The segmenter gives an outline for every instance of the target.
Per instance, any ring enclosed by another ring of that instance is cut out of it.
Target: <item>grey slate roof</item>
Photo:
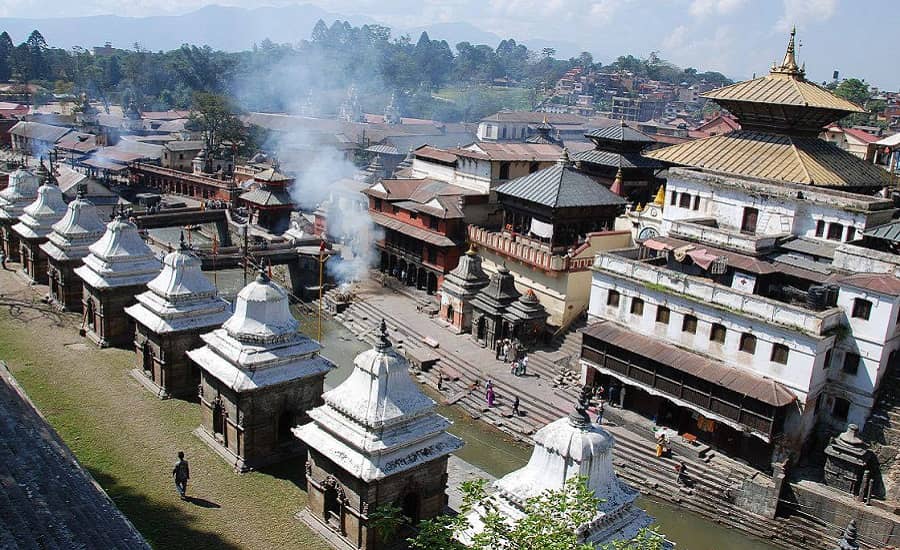
[[[643,156],[638,153],[623,154],[595,149],[575,153],[572,158],[576,160],[592,164],[599,165],[610,166],[618,168],[641,168],[652,169],[661,168],[664,166],[661,162]]]
[[[890,222],[865,231],[864,236],[877,239],[886,240],[895,243],[900,242],[900,220],[896,221]]]
[[[590,177],[576,170],[568,164],[559,163],[555,165],[511,181],[497,187],[496,192],[501,195],[505,195],[532,202],[552,208],[561,208],[591,206],[616,206],[625,204],[624,200]]]
[[[0,548],[41,548],[45,549],[104,548],[149,550],[151,548],[76,459],[74,455],[14,381],[4,365],[0,364],[0,446]]]
[[[616,124],[603,128],[598,128],[586,133],[585,137],[602,140],[610,141],[641,143],[654,143],[653,139],[645,134],[626,125],[622,124]]]
[[[784,242],[779,245],[781,249],[794,252],[819,257],[833,259],[835,251],[839,244],[810,238],[798,237],[799,238]],[[897,230],[900,234],[900,225],[898,225]],[[883,226],[879,226],[876,230]]]
[[[266,189],[254,189],[241,195],[239,199],[261,206],[288,206],[293,204],[291,199],[287,192],[280,190],[275,191]]]
[[[11,128],[8,133],[12,135],[16,135],[24,138],[37,140],[52,143],[54,143],[67,134],[72,131],[70,128],[55,126],[38,122],[32,122],[20,121]]]

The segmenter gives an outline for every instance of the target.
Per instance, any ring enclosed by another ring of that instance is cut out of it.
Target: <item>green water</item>
[[[643,497],[637,503],[652,516],[663,533],[677,545],[677,550],[773,550],[773,546],[717,524],[698,515],[662,502]],[[454,422],[450,431],[465,441],[465,446],[456,454],[462,459],[478,467],[493,476],[500,477],[525,465],[531,453],[531,447],[514,441],[509,436],[493,427],[474,420],[458,408],[439,406],[439,412]],[[337,368],[326,376],[326,388],[332,388],[344,380],[352,370],[354,357],[368,347],[340,324],[325,318],[322,325],[322,354],[336,364]],[[211,280],[215,280],[222,294],[233,297],[243,285],[243,270],[233,269],[206,274]],[[317,316],[309,314],[295,305],[292,310],[301,324],[301,331],[316,339],[318,328]]]

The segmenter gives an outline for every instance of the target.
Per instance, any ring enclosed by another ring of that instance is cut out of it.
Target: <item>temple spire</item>
[[[610,189],[611,192],[620,197],[624,196],[624,191],[623,174],[622,169],[623,168],[619,167],[615,176],[614,181]]]
[[[388,336],[386,321],[382,318],[379,329],[380,333],[378,337],[378,341],[376,342],[375,347],[377,350],[382,351],[386,350],[392,346],[392,344]]]
[[[789,40],[785,54],[781,65],[772,69],[772,73],[784,74],[794,76],[802,76],[804,72],[800,68],[796,60],[795,38],[796,32],[796,27],[792,27]]]
[[[590,406],[590,402],[592,395],[592,391],[590,387],[586,385],[582,387],[582,389],[574,409],[568,418],[570,424],[575,427],[582,428],[589,426],[591,422],[587,411]]]

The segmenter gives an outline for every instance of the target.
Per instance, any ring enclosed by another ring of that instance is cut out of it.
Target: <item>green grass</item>
[[[200,424],[198,404],[177,400],[160,401],[141,388],[128,374],[133,362],[133,352],[122,350],[100,350],[88,345],[76,333],[77,316],[58,316],[39,307],[12,311],[8,304],[11,292],[22,298],[29,292],[10,272],[1,272],[0,281],[0,333],[0,358],[6,361],[16,378],[74,453],[154,548],[283,548],[326,549],[325,543],[292,516],[306,504],[306,493],[301,489],[304,475],[302,461],[298,459],[261,472],[238,475],[190,432]],[[188,491],[200,505],[178,500],[170,474],[177,450],[184,450],[191,465],[192,480]]]

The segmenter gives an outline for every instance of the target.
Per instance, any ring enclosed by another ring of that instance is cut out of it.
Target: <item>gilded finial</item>
[[[783,60],[780,66],[776,67],[773,66],[772,73],[784,74],[794,76],[802,76],[802,72],[796,61],[796,54],[795,43],[796,27],[792,27],[789,40]]]
[[[655,198],[653,202],[654,204],[659,206],[663,206],[665,201],[665,187],[661,184],[658,189]]]
[[[468,249],[466,253],[466,255],[471,256],[477,255],[477,251],[474,242],[470,242],[469,248]]]

